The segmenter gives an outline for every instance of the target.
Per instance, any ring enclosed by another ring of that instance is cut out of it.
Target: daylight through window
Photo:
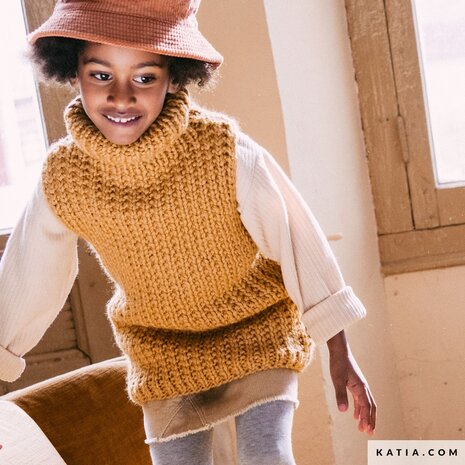
[[[0,73],[0,229],[7,229],[12,227],[16,222],[39,177],[40,170],[46,147],[43,132],[36,90],[31,67],[24,55],[26,40],[26,35],[21,5],[19,1],[2,2],[0,18],[0,37],[1,43],[9,45],[0,47],[0,56],[2,64],[2,73]]]
[[[438,187],[451,187],[465,184],[465,92],[464,88],[465,78],[465,0],[414,0],[413,4],[425,99],[436,181]]]

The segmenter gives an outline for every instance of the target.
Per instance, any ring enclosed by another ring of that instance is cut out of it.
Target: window
[[[44,86],[35,82],[31,67],[24,54],[26,39],[26,34],[40,25],[51,14],[56,0],[16,0],[2,3],[0,19],[0,38],[10,46],[1,48],[0,54],[3,63],[8,63],[8,68],[4,64],[0,79],[0,254],[4,247],[10,230],[14,225],[39,177],[43,159],[45,156],[47,144],[63,136],[65,132],[63,117],[63,110],[74,94],[73,89],[60,86]]]
[[[419,51],[425,44],[421,43],[423,19],[416,17],[420,44],[417,40],[413,3],[403,0],[346,0],[348,23],[356,78],[359,89],[359,99],[378,228],[380,254],[383,272],[387,274],[465,264],[465,188],[455,183],[442,183],[437,187],[432,156],[432,147],[428,124],[431,113],[427,116],[425,103],[424,78],[420,64]],[[417,6],[430,3],[426,0],[417,0]]]
[[[414,18],[425,100],[425,104],[436,183],[437,187],[451,187],[465,184],[465,158],[463,148],[465,144],[465,93],[462,86],[465,81],[465,2],[461,0],[414,0],[413,5]]]
[[[23,55],[25,47],[26,38],[23,16],[20,2],[4,2],[1,7],[2,11],[0,18],[0,39],[3,44],[9,43],[7,47],[2,47],[0,51],[0,58],[3,64],[3,71],[0,75],[0,229],[10,228],[14,225],[26,202],[39,175],[41,165],[46,149],[41,122],[41,118],[31,66]]]

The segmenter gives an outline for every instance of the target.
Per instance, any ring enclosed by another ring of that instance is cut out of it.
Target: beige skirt
[[[153,400],[142,405],[146,437],[145,444],[167,441],[211,428],[216,424],[238,415],[257,405],[276,400],[288,400],[294,402],[297,409],[299,403],[298,396],[297,372],[289,369],[281,368],[262,371],[208,390],[199,393],[162,400]]]

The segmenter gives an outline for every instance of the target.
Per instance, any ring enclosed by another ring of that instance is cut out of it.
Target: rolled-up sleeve
[[[25,368],[25,361],[23,355],[29,351],[36,345],[63,307],[78,272],[77,235],[66,228],[51,210],[43,193],[40,180],[10,236],[0,263],[0,379],[11,382],[19,378]]]
[[[236,181],[238,206],[242,222],[252,238],[264,255],[280,263],[285,286],[290,296],[302,313],[302,319],[311,337],[319,344],[325,342],[343,329],[366,315],[365,307],[354,293],[351,287],[346,285],[331,249],[318,223],[301,195],[282,169],[270,154],[242,132],[237,138],[237,177]]]

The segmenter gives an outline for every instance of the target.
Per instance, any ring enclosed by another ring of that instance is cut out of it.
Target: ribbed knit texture
[[[279,264],[261,254],[241,222],[237,208],[236,193],[235,138],[233,126],[224,118],[190,108],[187,92],[183,90],[167,99],[161,115],[139,140],[128,146],[114,145],[104,138],[87,117],[78,99],[68,107],[65,117],[71,138],[59,144],[51,151],[43,170],[44,192],[51,207],[68,228],[91,243],[105,270],[114,282],[115,292],[107,307],[117,343],[129,359],[128,394],[134,402],[139,403],[202,391],[258,371],[270,368],[289,368],[300,371],[309,363],[311,343],[296,307],[285,289]]]

